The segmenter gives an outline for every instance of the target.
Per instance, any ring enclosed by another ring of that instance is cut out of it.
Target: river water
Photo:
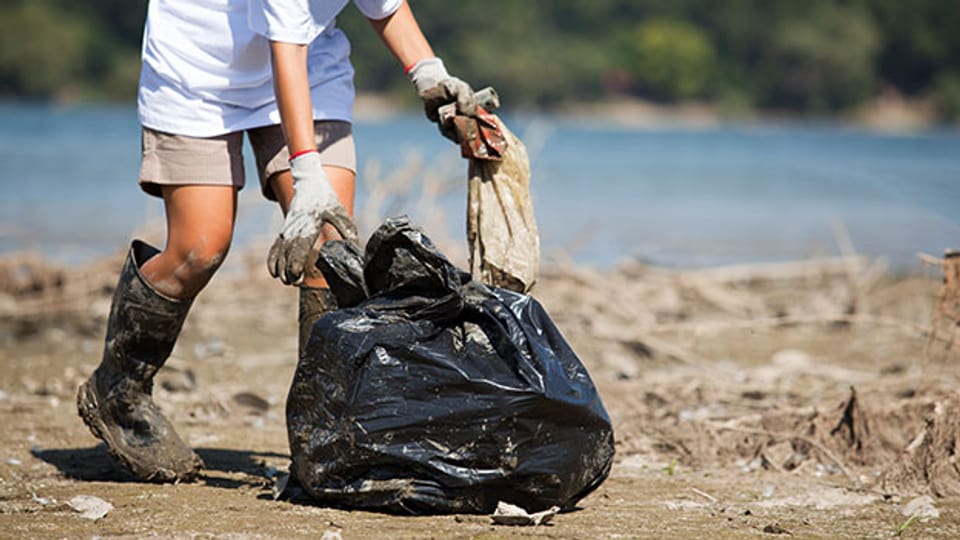
[[[839,254],[836,230],[845,230],[858,253],[886,259],[898,270],[918,269],[917,251],[939,255],[948,247],[960,248],[960,130],[935,130],[906,134],[884,134],[831,125],[757,123],[701,128],[628,128],[617,125],[540,116],[507,118],[508,125],[528,143],[532,160],[532,188],[545,257],[568,257],[580,263],[602,267],[630,257],[670,266],[696,266],[795,259]],[[61,108],[37,105],[0,105],[0,254],[26,249],[39,251],[51,259],[75,264],[118,250],[129,240],[135,228],[162,216],[162,204],[142,193],[135,182],[139,163],[139,128],[133,106]],[[448,178],[451,188],[428,209],[396,207],[389,211],[410,213],[415,222],[431,222],[422,212],[443,211],[443,231],[426,231],[454,239],[464,237],[465,164],[457,159],[458,151],[417,114],[359,120],[355,125],[361,175],[384,177],[419,158],[429,170]],[[274,235],[280,220],[277,210],[259,196],[252,161],[248,157],[248,186],[243,190],[235,243],[240,245]],[[357,208],[365,206],[370,194],[362,181],[358,189]]]

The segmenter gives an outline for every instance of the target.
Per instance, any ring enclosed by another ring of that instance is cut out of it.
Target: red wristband
[[[414,62],[414,63],[404,67],[404,73],[408,75],[414,68],[418,62]]]
[[[319,152],[315,149],[307,149],[296,152],[289,157],[288,161],[292,161],[296,158],[309,153],[317,153]]]

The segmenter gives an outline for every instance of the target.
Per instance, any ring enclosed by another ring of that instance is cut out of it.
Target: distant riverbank
[[[648,128],[679,126],[688,128],[713,127],[729,123],[823,123],[854,126],[859,128],[891,133],[911,132],[949,126],[943,126],[936,121],[935,109],[928,99],[907,99],[895,93],[888,93],[868,102],[858,109],[834,115],[800,115],[783,111],[769,111],[745,109],[708,103],[683,103],[671,105],[631,98],[624,98],[593,103],[575,103],[559,106],[549,114],[572,120],[618,125],[625,127]],[[355,117],[361,120],[372,120],[409,113],[412,105],[385,94],[368,94],[357,95]],[[503,96],[503,110],[508,113],[517,111],[509,102],[509,96]],[[542,115],[544,111],[520,109],[525,113]]]

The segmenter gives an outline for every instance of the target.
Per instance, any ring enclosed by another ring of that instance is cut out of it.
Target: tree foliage
[[[658,18],[652,18],[639,24],[633,33],[627,50],[625,67],[637,84],[636,90],[662,100],[679,100],[702,97],[714,65],[714,50],[705,33],[695,26],[684,21]]]
[[[721,102],[731,99],[748,107],[827,112],[852,108],[891,87],[908,96],[931,97],[947,117],[955,117],[957,79],[960,65],[960,2],[952,0],[727,0],[720,2],[708,0],[523,0],[410,0],[421,26],[451,72],[480,86],[492,83],[511,104],[547,107],[565,102],[600,100],[623,94],[663,102],[697,100]],[[6,0],[0,7],[0,95],[53,99],[67,97],[129,98],[135,94],[140,39],[147,0]],[[356,9],[348,8],[337,22],[352,39],[359,89],[411,95],[395,61],[380,43]]]

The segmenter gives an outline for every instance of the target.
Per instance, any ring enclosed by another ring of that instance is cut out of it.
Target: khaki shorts
[[[161,196],[161,185],[227,185],[242,189],[245,183],[244,159],[242,154],[243,132],[234,132],[210,138],[198,138],[166,133],[142,127],[142,159],[139,180],[142,189],[150,195]],[[280,125],[245,130],[254,152],[262,192],[268,200],[277,200],[269,183],[270,176],[289,169],[289,155]],[[356,157],[351,124],[343,121],[316,121],[315,126],[317,146],[324,165],[340,167],[356,172]]]

